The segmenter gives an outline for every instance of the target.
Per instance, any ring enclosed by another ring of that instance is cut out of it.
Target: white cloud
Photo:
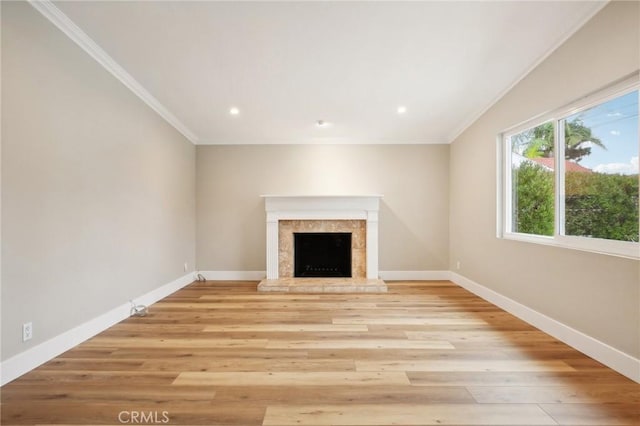
[[[618,136],[622,133],[618,130],[613,130],[609,132],[611,133],[609,134],[616,136]]]
[[[618,112],[615,112],[611,113],[607,113],[607,116],[610,117],[617,117],[622,116],[622,113]]]
[[[639,174],[639,156],[634,156],[636,157],[632,157],[628,163],[610,163],[600,164],[594,167],[593,169],[595,172],[609,174]]]

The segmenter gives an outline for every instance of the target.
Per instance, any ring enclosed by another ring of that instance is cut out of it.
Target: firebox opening
[[[351,233],[339,233],[325,232],[323,233],[294,233],[294,277],[352,277],[351,262]]]

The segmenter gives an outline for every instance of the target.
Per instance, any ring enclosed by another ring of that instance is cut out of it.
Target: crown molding
[[[595,8],[582,19],[573,26],[569,27],[565,33],[547,50],[535,61],[518,77],[500,92],[487,104],[483,107],[469,115],[466,119],[462,120],[456,130],[450,133],[447,139],[447,144],[451,144],[465,131],[503,98],[509,92],[532,72],[543,62],[588,22],[608,4],[610,0],[599,0],[600,2]]]
[[[198,144],[198,137],[173,114],[152,95],[78,26],[49,0],[28,0],[31,5],[108,71],[151,108],[186,138],[194,144]]]

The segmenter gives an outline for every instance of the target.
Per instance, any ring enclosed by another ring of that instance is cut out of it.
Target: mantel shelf
[[[267,260],[267,279],[275,280],[279,278],[279,221],[284,220],[366,220],[366,279],[378,279],[378,217],[380,200],[383,195],[262,195],[265,201],[267,236]]]

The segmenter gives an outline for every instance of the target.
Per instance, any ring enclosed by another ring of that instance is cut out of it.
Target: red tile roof
[[[592,173],[592,170],[581,165],[573,161],[565,160],[565,172],[575,172]],[[554,170],[554,158],[539,157],[537,158],[531,158],[531,160],[549,169],[550,170]]]

